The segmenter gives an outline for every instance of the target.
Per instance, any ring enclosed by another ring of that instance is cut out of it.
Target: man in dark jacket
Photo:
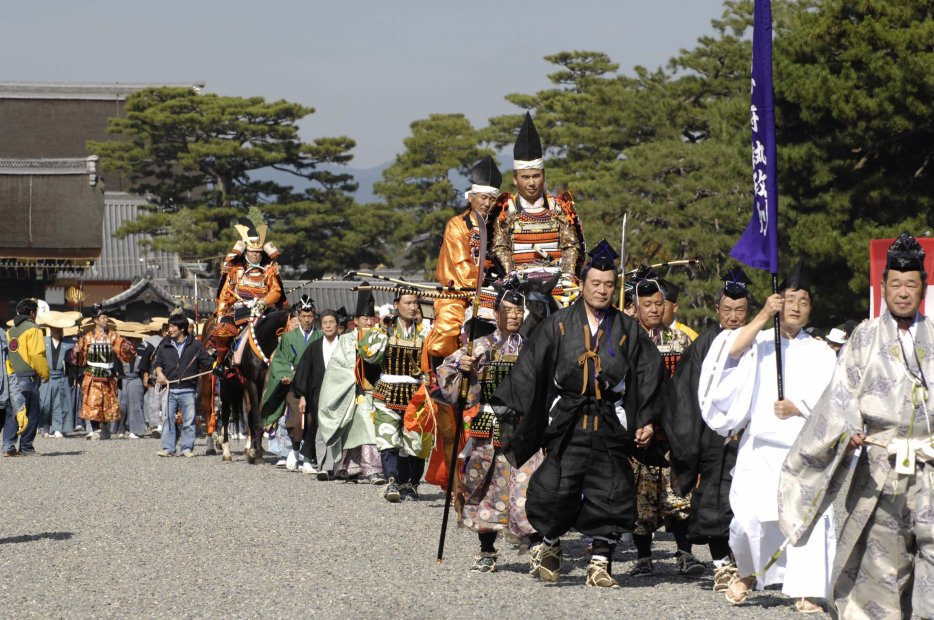
[[[678,406],[666,409],[662,422],[665,433],[671,445],[672,488],[683,495],[692,492],[687,534],[693,544],[707,544],[714,564],[714,591],[724,591],[737,571],[729,546],[729,529],[733,514],[729,502],[732,473],[737,458],[738,439],[736,435],[726,440],[704,424],[697,396],[703,362],[715,338],[724,330],[739,329],[747,323],[750,301],[746,286],[750,283],[742,268],[729,269],[719,294],[717,306],[718,324],[700,335],[684,353],[673,377],[673,389]]]
[[[541,546],[530,550],[541,564],[532,569],[542,581],[558,581],[562,559],[559,537],[572,528],[593,539],[593,553],[587,573],[587,586],[618,587],[609,563],[619,535],[635,524],[635,491],[629,455],[648,451],[664,399],[662,392],[667,380],[660,354],[639,324],[612,307],[618,274],[614,252],[604,240],[590,252],[590,257],[581,274],[581,299],[548,317],[529,337],[509,375],[501,382],[492,399],[500,426],[505,459],[518,468],[544,447],[545,459],[530,479],[525,507],[530,525],[545,537]]]
[[[168,335],[157,348],[154,364],[155,383],[169,390],[162,431],[162,449],[157,454],[164,457],[174,456],[176,447],[175,411],[182,410],[181,455],[187,457],[192,457],[195,440],[195,395],[198,379],[194,376],[204,370],[209,370],[213,364],[213,358],[205,351],[200,342],[188,333],[189,327],[188,319],[179,313],[169,318]]]
[[[329,480],[335,464],[329,457],[326,444],[318,431],[318,410],[319,398],[326,368],[338,345],[338,321],[336,313],[331,310],[325,310],[321,315],[320,321],[323,337],[315,340],[306,347],[297,365],[291,390],[293,398],[297,401],[297,413],[305,418],[301,424],[301,441],[297,441],[297,435],[293,435],[293,450],[297,451],[301,445],[301,453],[304,458],[302,473],[317,474],[320,480]],[[317,471],[312,463],[318,463]]]

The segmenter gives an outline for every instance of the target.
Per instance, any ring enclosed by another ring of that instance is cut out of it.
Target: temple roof
[[[179,303],[173,297],[160,286],[151,280],[143,278],[138,281],[125,291],[108,299],[102,301],[101,304],[106,310],[113,310],[123,308],[128,304],[137,301],[149,304],[155,303],[162,304],[170,308],[178,307]]]
[[[114,234],[127,222],[135,221],[139,216],[141,206],[146,204],[145,198],[131,193],[119,192],[106,192],[104,196],[103,232],[101,252],[93,267],[83,276],[87,281],[131,281],[137,278],[173,278],[179,276],[179,259],[177,254],[154,250],[145,246],[147,235],[138,233],[118,237]]]
[[[72,169],[53,171],[47,170],[39,171],[41,167],[11,172],[10,168],[0,167],[0,210],[3,214],[3,224],[0,228],[0,257],[25,258],[97,258],[101,249],[104,208],[104,195],[86,169],[81,171],[77,162]]]
[[[159,87],[177,87],[190,88],[200,93],[205,85],[205,81],[168,83],[65,83],[28,82],[0,81],[0,99],[51,99],[122,100],[132,93],[146,88]]]

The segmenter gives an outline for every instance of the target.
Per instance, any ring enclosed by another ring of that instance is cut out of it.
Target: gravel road
[[[614,573],[622,576],[620,590],[600,590],[584,587],[586,560],[583,542],[575,533],[565,539],[566,574],[557,585],[543,585],[526,574],[527,564],[509,545],[500,543],[500,570],[490,575],[468,571],[476,548],[475,534],[455,529],[449,533],[444,564],[435,561],[444,498],[436,487],[422,486],[422,501],[390,505],[383,500],[379,487],[320,481],[265,464],[249,466],[238,449],[232,464],[204,454],[204,439],[199,438],[195,458],[157,458],[157,439],[90,441],[75,437],[58,440],[37,438],[36,447],[43,456],[0,459],[0,487],[4,499],[0,513],[0,608],[5,617],[298,617],[413,617],[418,618],[485,617],[534,619],[584,617],[631,618],[794,618],[790,601],[776,591],[753,594],[743,607],[733,608],[711,589],[711,571],[699,579],[683,579],[676,573],[671,536],[662,533],[656,547],[656,576],[636,578],[624,576],[636,557],[633,547],[620,545],[614,561]],[[705,548],[696,547],[698,558],[710,561]]]

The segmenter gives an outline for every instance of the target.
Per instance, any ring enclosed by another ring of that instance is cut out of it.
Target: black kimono
[[[573,527],[584,534],[614,539],[635,522],[635,490],[628,456],[644,451],[635,447],[634,431],[660,418],[666,375],[662,359],[653,343],[635,321],[611,307],[598,327],[597,334],[591,334],[583,299],[547,318],[531,336],[510,373],[495,392],[492,402],[499,418],[504,451],[513,465],[521,465],[541,448],[545,450],[545,460],[530,480],[526,504],[530,524],[547,538],[557,538]],[[618,416],[616,403],[623,399],[625,429]]]
[[[301,434],[302,440],[301,452],[307,462],[316,461],[316,438],[318,426],[318,420],[317,415],[319,398],[326,368],[323,353],[324,338],[320,338],[307,345],[296,367],[291,387],[291,394],[297,399],[304,396],[306,401],[303,429]]]
[[[736,461],[738,442],[731,438],[727,442],[703,422],[698,401],[698,384],[703,363],[713,341],[723,328],[719,326],[703,332],[684,353],[673,378],[675,407],[667,408],[663,417],[663,427],[671,445],[672,486],[684,496],[693,489],[688,530],[690,542],[705,543],[711,538],[728,538],[732,515],[729,498],[733,467]]]

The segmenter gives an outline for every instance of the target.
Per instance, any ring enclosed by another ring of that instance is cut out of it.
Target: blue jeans
[[[170,389],[168,394],[166,415],[162,427],[162,448],[170,453],[174,453],[176,444],[176,413],[180,408],[182,415],[181,452],[193,451],[195,440],[195,391],[191,389]]]
[[[18,383],[26,402],[27,424],[26,429],[19,439],[19,451],[24,452],[34,452],[33,443],[38,430],[39,420],[41,415],[40,406],[40,394],[39,387],[41,382],[37,375],[17,375]],[[10,451],[16,447],[18,425],[15,419],[15,412],[8,412],[3,427],[2,447],[3,451]]]

